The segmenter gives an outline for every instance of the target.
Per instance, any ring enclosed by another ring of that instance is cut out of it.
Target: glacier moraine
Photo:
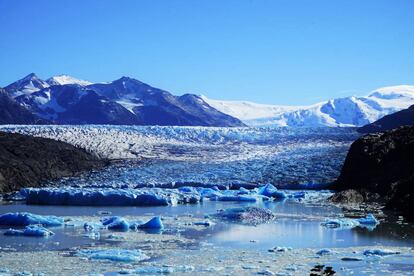
[[[116,275],[120,274],[149,275],[171,274],[180,275],[305,275],[335,271],[337,275],[412,275],[414,270],[414,225],[399,217],[383,213],[379,210],[359,208],[346,212],[325,200],[332,194],[323,188],[338,175],[350,144],[359,135],[352,129],[342,128],[298,129],[284,128],[229,128],[106,126],[1,126],[1,130],[61,140],[83,148],[103,158],[113,160],[113,164],[105,169],[51,182],[42,188],[21,190],[10,197],[13,201],[0,203],[0,275]]]

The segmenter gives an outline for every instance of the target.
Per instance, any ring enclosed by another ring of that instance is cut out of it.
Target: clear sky
[[[378,87],[400,84],[414,84],[414,0],[320,0],[203,0],[163,0],[31,0],[0,0],[0,86],[4,86],[33,71],[42,79],[58,74],[66,74],[96,82],[113,80],[125,75],[135,78],[178,95],[188,92],[205,95],[215,99],[240,99],[272,104],[310,104],[329,98],[353,95],[363,95]]]

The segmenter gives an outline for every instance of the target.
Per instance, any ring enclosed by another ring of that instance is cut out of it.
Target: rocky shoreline
[[[342,203],[347,203],[378,202],[384,204],[387,209],[394,210],[409,220],[414,220],[414,215],[411,211],[410,207],[414,202],[414,127],[410,126],[407,126],[384,132],[366,135],[358,139],[352,144],[339,177],[333,184],[331,188],[338,191],[331,199],[333,202]]]
[[[24,187],[40,187],[45,181],[57,179],[62,177],[73,176],[81,172],[101,168],[109,163],[101,159],[85,150],[66,143],[50,139],[35,137],[12,133],[0,132],[0,193],[12,192]]]

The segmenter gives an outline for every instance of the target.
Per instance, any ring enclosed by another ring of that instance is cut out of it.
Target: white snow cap
[[[60,85],[73,84],[77,84],[82,86],[86,86],[94,83],[88,81],[75,78],[68,75],[57,75],[59,76],[55,76],[47,80],[48,83],[52,85]]]

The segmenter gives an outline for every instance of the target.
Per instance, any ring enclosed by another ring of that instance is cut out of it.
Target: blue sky
[[[67,74],[96,82],[113,80],[126,75],[178,94],[190,92],[218,99],[241,99],[272,104],[310,104],[328,98],[367,94],[370,90],[383,86],[401,84],[414,84],[414,1],[349,0],[337,1],[301,0],[222,0],[188,1],[92,0],[0,0],[0,86],[4,86],[33,71],[43,78],[58,74]]]

